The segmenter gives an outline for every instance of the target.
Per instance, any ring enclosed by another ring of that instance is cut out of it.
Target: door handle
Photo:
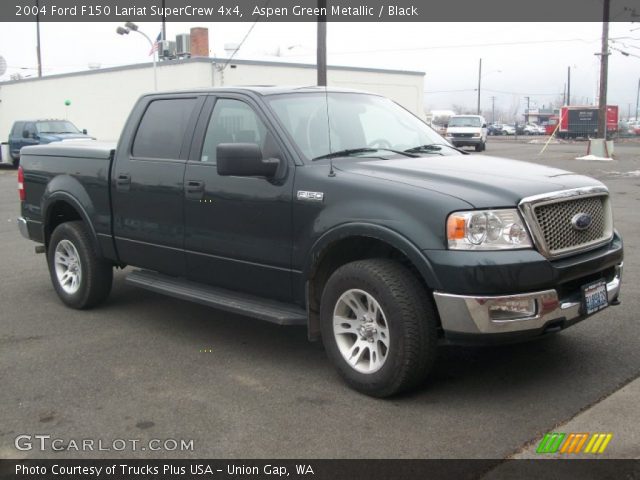
[[[185,193],[187,198],[196,200],[200,200],[203,196],[205,188],[205,184],[204,181],[188,180],[185,185]]]
[[[204,182],[202,181],[196,181],[188,180],[186,186],[186,192],[191,193],[204,192]]]
[[[117,178],[116,179],[116,186],[120,189],[125,190],[129,189],[131,182],[131,176],[128,174],[119,174]]]

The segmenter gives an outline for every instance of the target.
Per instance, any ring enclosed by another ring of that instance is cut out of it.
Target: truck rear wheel
[[[97,256],[84,223],[79,221],[63,223],[56,227],[51,236],[48,249],[47,258],[52,283],[58,295],[65,304],[73,308],[80,309],[90,308],[104,301],[110,293],[113,275],[112,265]]]
[[[321,333],[328,356],[347,383],[359,392],[378,397],[386,397],[414,387],[424,380],[435,359],[437,343],[437,314],[428,294],[412,273],[400,263],[386,259],[374,259],[353,262],[340,267],[331,275],[324,289],[321,302]]]

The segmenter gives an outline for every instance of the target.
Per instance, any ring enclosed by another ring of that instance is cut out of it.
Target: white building
[[[90,134],[100,140],[116,140],[132,107],[139,96],[153,89],[153,74],[152,63],[141,64],[10,81],[0,83],[0,140],[5,141],[15,120],[43,118],[65,118],[71,121],[80,129],[87,129]],[[159,62],[157,67],[158,91],[196,88],[241,85],[316,85],[316,65],[294,63],[246,60],[233,60],[223,67],[228,60],[217,58],[196,57],[188,59]],[[394,100],[418,116],[424,119],[423,98],[424,72],[328,66],[328,85],[359,89],[381,94]],[[70,105],[65,105],[66,100],[70,100]]]

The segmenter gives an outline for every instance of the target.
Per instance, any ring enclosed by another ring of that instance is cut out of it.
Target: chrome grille
[[[595,247],[605,243],[613,237],[613,225],[608,193],[604,187],[586,187],[527,198],[520,203],[520,207],[531,231],[535,243],[541,253],[550,258],[558,257]],[[572,220],[579,214],[587,214],[592,218],[589,226],[582,230],[574,227]]]
[[[605,237],[605,227],[604,198],[600,197],[579,198],[572,200],[539,206],[534,209],[535,215],[548,249],[551,254],[564,250],[595,242]],[[592,219],[591,225],[586,230],[577,230],[572,225],[572,218],[579,213],[585,213],[590,215]]]

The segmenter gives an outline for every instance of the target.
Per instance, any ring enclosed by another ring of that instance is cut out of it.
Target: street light
[[[131,31],[135,32],[143,36],[149,43],[152,51],[154,50],[154,44],[150,37],[143,32],[139,30],[139,27],[135,23],[131,22],[126,22],[124,27],[120,26],[116,29],[117,34],[122,35],[128,35]],[[154,86],[154,91],[157,91],[157,73],[156,56],[155,51],[153,53],[153,64]]]

